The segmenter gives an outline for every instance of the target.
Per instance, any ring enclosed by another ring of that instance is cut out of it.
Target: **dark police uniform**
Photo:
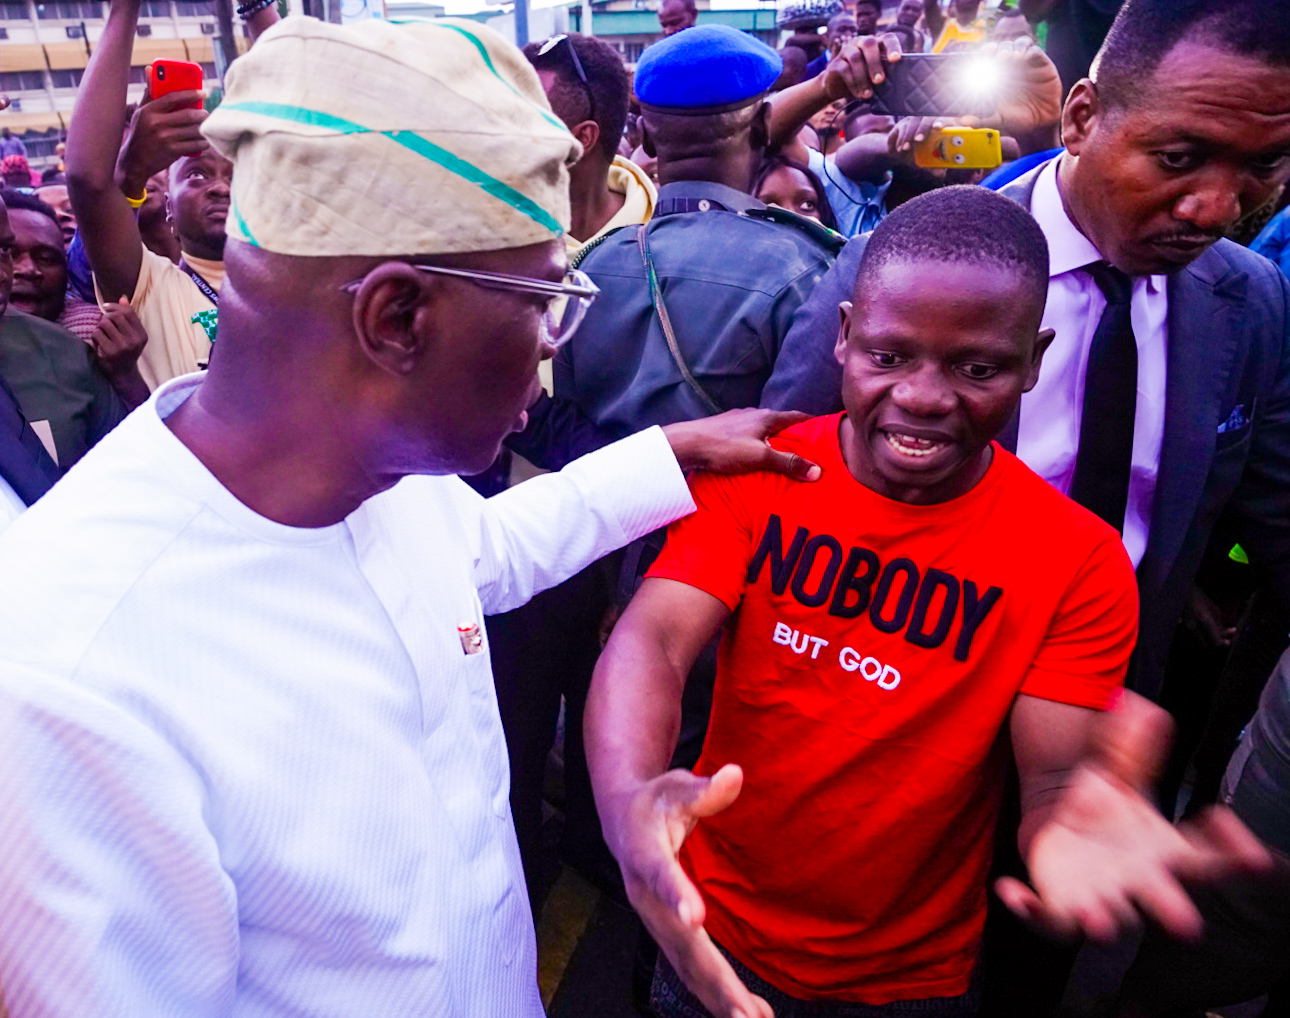
[[[646,232],[662,295],[682,357],[696,381],[722,409],[757,406],[793,316],[832,263],[837,247],[818,223],[768,208],[750,196],[717,183],[693,181],[665,184]],[[705,417],[713,410],[688,382],[672,354],[655,307],[635,226],[618,230],[586,253],[579,265],[602,290],[573,340],[556,356],[555,397],[569,399],[616,439],[648,427]]]

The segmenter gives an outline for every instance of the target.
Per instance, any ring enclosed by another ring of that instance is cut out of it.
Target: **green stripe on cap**
[[[399,144],[433,161],[473,183],[492,195],[509,204],[558,236],[564,231],[558,221],[539,205],[502,182],[485,173],[474,165],[413,132],[381,132]]]
[[[567,132],[569,127],[541,106],[519,92],[514,85],[500,74],[493,63],[487,49],[478,37],[460,26],[445,24],[427,19],[408,17],[410,18],[388,19],[391,24],[402,24],[415,23],[455,31],[470,41],[479,53],[489,71],[518,97],[530,105],[549,122],[561,130]]]
[[[249,113],[324,128],[342,134],[368,133],[381,135],[454,173],[519,211],[558,236],[563,234],[563,229],[550,213],[526,196],[486,173],[473,164],[411,131],[381,131],[320,111],[282,104],[258,102],[222,103],[222,110]]]
[[[251,245],[257,247],[261,246],[255,238],[246,223],[238,208],[235,196],[234,189],[230,187],[230,208],[235,219],[236,226]]]

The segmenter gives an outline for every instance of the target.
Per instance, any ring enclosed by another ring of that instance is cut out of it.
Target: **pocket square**
[[[1250,422],[1244,413],[1246,404],[1238,404],[1231,412],[1225,421],[1218,426],[1217,433],[1222,434],[1240,430],[1248,426]]]

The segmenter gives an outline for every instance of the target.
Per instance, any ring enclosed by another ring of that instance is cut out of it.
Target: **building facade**
[[[65,133],[86,63],[104,28],[107,4],[96,0],[61,2],[30,0],[3,0],[0,4],[0,91],[9,97],[11,107],[0,113],[0,126],[23,138],[32,167],[39,169],[56,161],[55,147]],[[208,84],[216,78],[215,40],[217,29],[213,3],[190,0],[144,0],[133,51],[129,100],[135,103],[143,96],[145,65],[157,59],[187,60],[201,64]],[[239,38],[239,48],[245,48],[245,38]]]

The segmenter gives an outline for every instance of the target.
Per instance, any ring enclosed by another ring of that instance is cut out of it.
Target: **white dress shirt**
[[[1047,238],[1050,250],[1050,280],[1042,327],[1055,329],[1056,336],[1045,355],[1037,387],[1022,397],[1017,452],[1025,463],[1062,492],[1068,494],[1074,472],[1081,425],[1087,357],[1107,300],[1090,275],[1079,268],[1104,258],[1071,221],[1062,205],[1057,176],[1058,158],[1042,168],[1033,191],[1031,212]],[[1125,547],[1136,569],[1145,552],[1151,521],[1165,421],[1167,318],[1166,276],[1158,275],[1133,278],[1131,319],[1138,352],[1138,379],[1130,482],[1123,537]]]
[[[202,383],[190,375],[163,386],[0,538],[0,916],[0,979],[12,1018],[136,1018],[140,1016],[541,1018],[533,927],[508,804],[508,763],[483,628],[484,615],[511,610],[605,553],[693,509],[684,478],[659,428],[649,430],[487,501],[452,477],[408,477],[331,527],[295,529],[259,516],[226,491],[162,421]]]

